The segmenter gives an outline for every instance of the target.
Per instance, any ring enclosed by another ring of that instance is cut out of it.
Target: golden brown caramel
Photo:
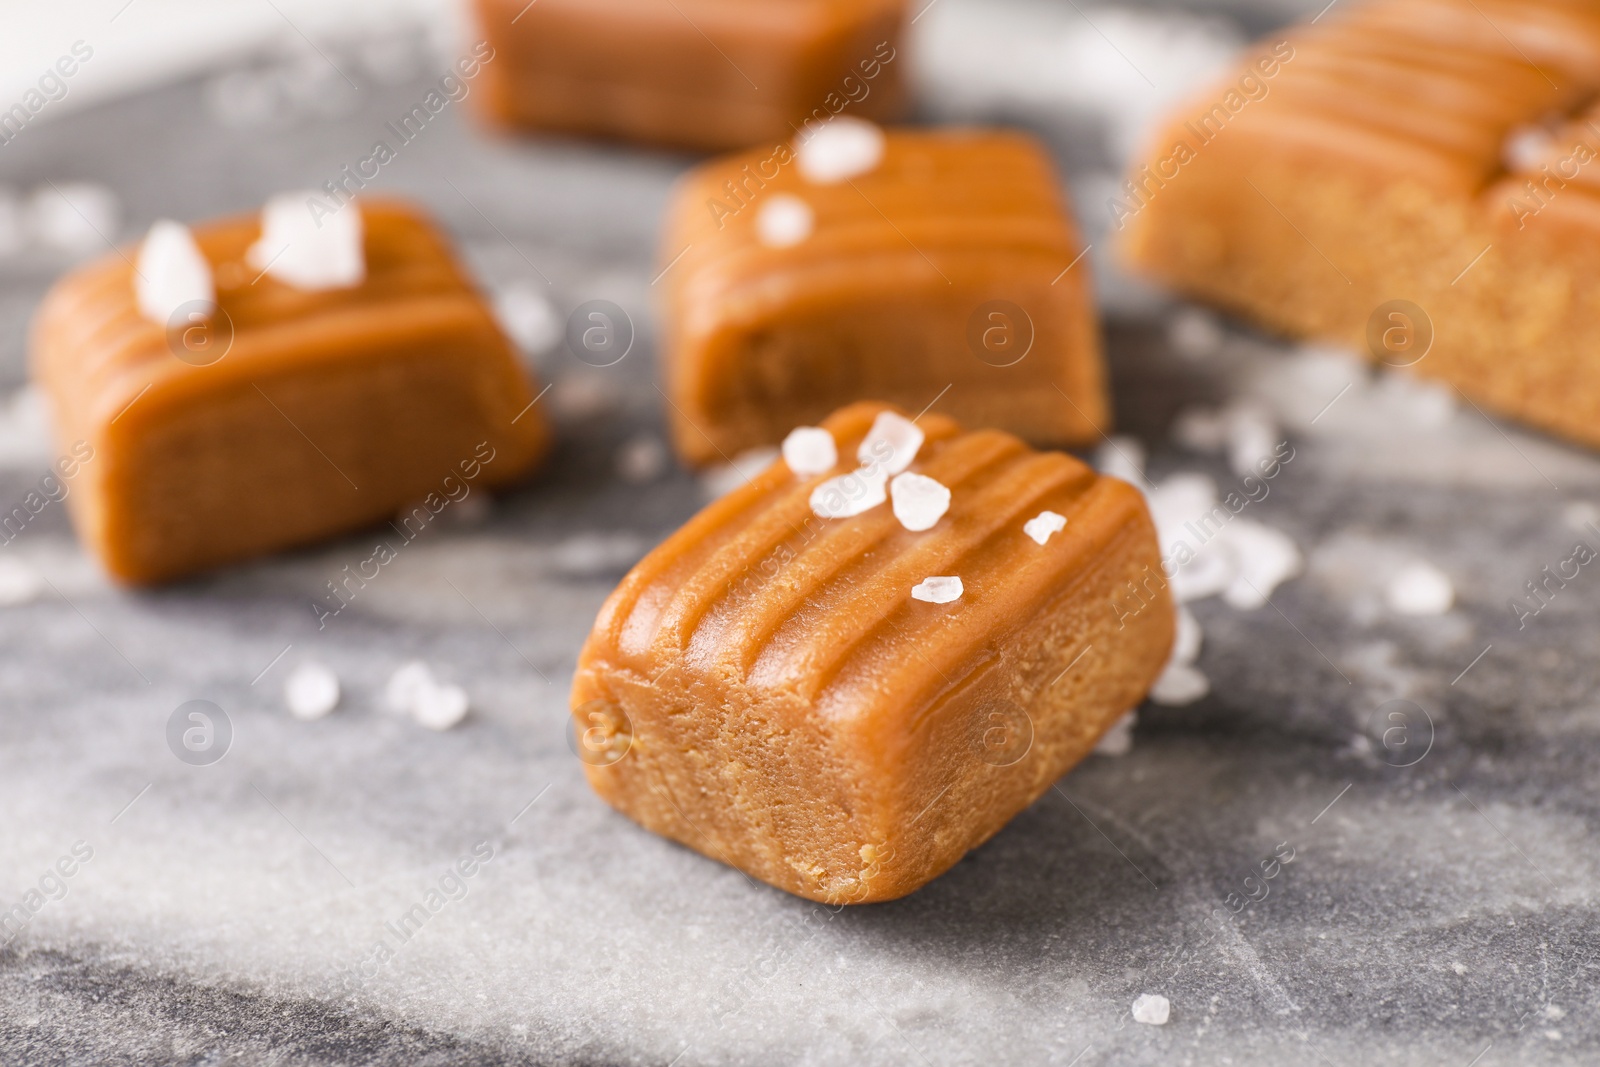
[[[1093,440],[1110,424],[1085,249],[1064,206],[1055,168],[1034,140],[1012,133],[952,131],[936,133],[890,132],[881,163],[866,173],[828,185],[808,180],[789,145],[715,161],[688,175],[675,196],[662,249],[668,367],[676,448],[689,463],[712,462],[755,446],[774,444],[795,424],[812,422],[865,395],[919,411],[938,398],[939,410],[974,425],[1001,427],[1039,445],[1073,445]],[[763,215],[798,200],[815,219],[808,237],[780,248],[763,239]]]
[[[858,903],[894,899],[926,884],[996,832],[1087,753],[1110,724],[1139,701],[1168,658],[1175,626],[1151,521],[1140,493],[1064,454],[1033,452],[1013,436],[995,431],[964,432],[950,419],[930,414],[917,421],[927,438],[910,469],[951,489],[951,507],[931,530],[912,533],[885,503],[852,518],[819,520],[810,501],[816,487],[855,468],[858,446],[885,405],[858,403],[826,420],[841,458],[834,470],[800,478],[782,461],[709,507],[637,565],[607,601],[581,654],[572,699],[590,783],[610,804],[642,825],[797,895],[824,901]],[[914,600],[911,590],[932,576],[960,577],[965,591],[950,604]],[[1041,545],[1023,526],[1044,511],[1059,513],[1066,525]],[[1114,606],[1131,583],[1149,599],[1133,614]]]
[[[1600,380],[1592,357],[1600,337],[1600,133],[1600,8],[1577,0],[1373,0],[1337,7],[1318,23],[1259,46],[1233,78],[1198,95],[1172,117],[1111,212],[1126,227],[1124,250],[1133,264],[1153,276],[1288,333],[1347,342],[1385,363],[1446,380],[1483,405],[1592,445],[1600,445]]]
[[[80,536],[116,578],[133,583],[158,582],[348,531],[394,516],[401,507],[450,490],[446,477],[481,487],[506,484],[524,475],[546,449],[547,430],[516,357],[434,226],[410,207],[395,202],[361,201],[365,234],[366,280],[356,288],[298,291],[245,264],[246,251],[261,235],[258,215],[227,220],[196,229],[196,239],[217,280],[219,310],[206,329],[204,356],[139,314],[130,252],[112,254],[63,278],[48,295],[33,325],[34,375],[52,399],[62,449],[82,439],[95,451],[68,498]]]

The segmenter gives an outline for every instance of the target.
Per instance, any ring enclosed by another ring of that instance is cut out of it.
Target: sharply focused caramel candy
[[[1007,429],[1038,445],[1088,443],[1109,425],[1097,329],[1082,242],[1064,206],[1060,180],[1043,150],[1028,137],[1010,133],[956,131],[935,133],[891,132],[881,162],[859,176],[825,184],[808,178],[795,151],[757,152],[709,163],[687,177],[675,197],[663,246],[667,355],[676,447],[690,463],[709,462],[779,440],[794,424],[816,421],[841,405],[869,395],[918,411],[938,399],[938,410],[970,423]]]
[[[963,432],[950,418],[928,414],[917,422],[927,437],[909,470],[950,489],[949,510],[926,532],[911,532],[886,502],[850,518],[819,519],[813,509],[860,497],[886,451],[859,445],[885,406],[863,402],[827,419],[840,461],[833,469],[801,477],[782,460],[697,516],[636,566],[604,605],[580,659],[571,699],[590,785],[613,806],[644,826],[795,894],[821,901],[860,903],[893,899],[923,886],[1001,828],[1087,753],[1110,724],[1139,701],[1168,658],[1175,626],[1152,523],[1140,493],[1062,453],[1037,453],[1002,431]],[[867,471],[830,490],[865,452]],[[899,481],[890,482],[895,509],[906,503]]]
[[[481,29],[495,53],[483,68],[481,104],[495,121],[515,127],[572,131],[707,149],[729,149],[789,138],[801,124],[845,111],[865,118],[892,119],[903,109],[903,59],[898,50],[906,0],[515,0],[475,0]]]
[[[1335,8],[1317,23],[1256,48],[1241,71],[1188,102],[1154,140],[1147,160],[1109,209],[1126,229],[1124,249],[1135,266],[1194,295],[1213,300],[1288,333],[1350,342],[1382,362],[1448,381],[1484,405],[1594,446],[1600,441],[1600,110],[1600,8],[1588,0],[1371,0]]]
[[[68,498],[80,535],[115,577],[133,583],[156,582],[327,537],[395,516],[403,505],[512,481],[526,473],[546,447],[547,432],[527,379],[505,338],[431,222],[396,202],[358,201],[365,228],[366,281],[351,288],[307,292],[290,287],[244,262],[262,227],[255,214],[199,228],[195,237],[216,278],[219,311],[205,322],[172,333],[144,318],[136,305],[133,261],[119,252],[66,276],[48,295],[33,325],[34,375],[52,398],[61,448],[82,439],[94,449]]]

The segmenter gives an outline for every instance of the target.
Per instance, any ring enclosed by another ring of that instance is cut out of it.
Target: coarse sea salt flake
[[[135,277],[136,297],[140,313],[148,320],[164,328],[171,326],[174,314],[189,304],[192,310],[209,317],[216,309],[216,291],[212,270],[188,227],[170,220],[160,220],[153,224],[138,252]]]
[[[914,461],[925,439],[925,434],[913,421],[893,412],[880,412],[858,448],[857,457],[863,468],[881,469],[891,475],[906,470]]]
[[[1170,1014],[1170,1002],[1166,997],[1156,994],[1141,994],[1134,1002],[1131,1009],[1133,1017],[1137,1022],[1149,1025],[1164,1025],[1168,1022]]]
[[[285,685],[285,700],[289,711],[297,720],[310,721],[324,717],[334,710],[340,698],[340,683],[333,671],[320,663],[309,662],[300,665],[290,675]]]
[[[758,212],[756,220],[757,236],[762,245],[772,248],[788,248],[801,244],[811,236],[815,229],[815,211],[803,200],[790,194],[775,194],[762,205]]]
[[[865,174],[877,168],[885,154],[886,140],[883,130],[871,122],[847,116],[837,116],[818,126],[799,143],[797,153],[800,172],[807,180],[819,184],[836,184]]]
[[[933,478],[907,472],[896,476],[890,486],[894,515],[907,530],[921,532],[932,528],[946,514],[951,502],[951,491]]]
[[[1176,707],[1189,705],[1206,696],[1210,689],[1209,679],[1201,672],[1189,664],[1171,662],[1151,688],[1149,696],[1154,703],[1165,706]]]
[[[1023,527],[1024,533],[1041,546],[1045,545],[1054,534],[1064,529],[1066,525],[1065,517],[1052,511],[1046,510],[1026,522]]]
[[[834,519],[854,517],[883,504],[887,499],[888,472],[881,469],[873,470],[864,468],[822,482],[813,489],[810,498],[810,507],[819,518]]]
[[[412,718],[419,724],[429,729],[442,732],[460,723],[466,716],[469,706],[469,699],[465,690],[458,686],[434,684],[419,692],[414,700],[411,709]]]
[[[833,468],[838,462],[837,445],[830,431],[816,427],[801,427],[791,431],[782,444],[782,457],[792,472],[802,477],[823,473]]]
[[[1401,568],[1390,581],[1386,590],[1386,600],[1391,610],[1403,615],[1420,616],[1441,615],[1449,611],[1454,602],[1453,584],[1447,575],[1436,567],[1424,561],[1414,561]]]
[[[251,266],[294,288],[311,291],[354,287],[365,281],[364,226],[359,207],[349,203],[336,210],[313,213],[313,207],[326,204],[318,192],[299,192],[279,195],[268,200],[262,211],[262,236],[250,249],[247,257]]]
[[[912,589],[911,595],[913,599],[931,604],[947,604],[960,599],[964,592],[962,580],[957,576],[929,577]]]

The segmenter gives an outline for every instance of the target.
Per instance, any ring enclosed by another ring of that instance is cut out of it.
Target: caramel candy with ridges
[[[800,478],[780,460],[741,489],[715,502],[638,564],[606,602],[580,657],[571,700],[590,784],[607,802],[643,826],[789,892],[821,902],[862,903],[895,899],[924,885],[999,830],[1091,750],[1102,733],[1141,699],[1168,659],[1176,627],[1151,520],[1140,493],[1064,454],[1034,452],[1012,435],[992,430],[965,432],[952,419],[929,413],[917,422],[927,436],[910,469],[951,489],[950,510],[926,533],[906,530],[886,503],[847,519],[819,519],[810,500],[816,487],[855,468],[859,445],[885,405],[861,402],[823,423],[838,441],[838,467]],[[933,577],[960,579],[959,596],[946,604],[914,599],[913,589]],[[1040,546],[1024,526],[1044,510],[1065,517],[1065,526]],[[868,444],[867,470],[888,458]]]
[[[435,226],[408,205],[367,199],[342,209],[362,212],[366,277],[358,286],[317,291],[295,289],[245,262],[262,229],[259,213],[197,227],[194,236],[217,281],[218,310],[210,318],[171,332],[142,316],[135,302],[134,251],[112,254],[63,278],[48,294],[33,324],[33,375],[52,400],[61,449],[83,440],[95,453],[76,478],[68,502],[80,536],[114,577],[130,583],[160,582],[376,524],[414,503],[509,483],[525,475],[546,449],[547,431],[533,390],[512,349]]]
[[[529,130],[554,130],[709,150],[723,150],[788,139],[800,126],[843,112],[880,121],[897,117],[904,110],[904,58],[900,48],[906,0],[552,0],[475,0],[476,19],[493,55],[484,63],[476,97],[484,114],[499,125]]]
[[[815,422],[842,405],[869,395],[918,412],[938,397],[939,409],[971,424],[1006,429],[1037,445],[1068,446],[1095,441],[1110,422],[1085,249],[1064,204],[1059,176],[1039,144],[1019,133],[890,131],[881,163],[850,179],[822,185],[807,179],[790,147],[717,160],[688,175],[675,195],[662,248],[666,350],[676,448],[688,463],[707,463],[780,440],[795,424]],[[809,236],[788,246],[763,241],[761,216],[794,198],[815,216]]]
[[[1600,446],[1600,374],[1593,357],[1600,339],[1600,84],[1600,8],[1588,0],[1371,0],[1336,7],[1315,23],[1261,43],[1230,77],[1198,94],[1172,116],[1110,210],[1124,231],[1122,249],[1134,267],[1191,295],[1214,301],[1284,333],[1342,342],[1382,363],[1448,382],[1481,405],[1592,446]]]

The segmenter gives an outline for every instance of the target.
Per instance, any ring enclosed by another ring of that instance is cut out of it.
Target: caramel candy
[[[427,219],[403,203],[371,200],[343,208],[360,212],[365,279],[350,287],[312,291],[294,288],[245,261],[263,226],[257,214],[200,227],[194,241],[216,279],[216,311],[162,327],[139,304],[161,280],[136,276],[131,252],[110,255],[63,278],[48,294],[33,324],[34,376],[52,399],[62,449],[81,439],[94,449],[68,500],[81,537],[116,578],[133,583],[157,582],[313,541],[396,516],[403,505],[510,482],[524,475],[546,449],[547,432],[528,381],[486,306],[452,256],[446,240]]]
[[[1027,136],[993,132],[890,132],[876,162],[860,143],[866,131],[835,137],[831,125],[793,151],[757,152],[713,162],[688,175],[675,196],[664,243],[666,344],[676,446],[687,462],[705,463],[777,441],[797,422],[814,422],[841,405],[869,395],[918,411],[938,399],[938,410],[975,425],[1001,427],[1040,445],[1074,445],[1094,440],[1110,424],[1085,249],[1063,203],[1059,178],[1043,150]]]
[[[1230,79],[1203,92],[1175,114],[1110,210],[1125,231],[1124,252],[1136,267],[1188,293],[1217,302],[1286,333],[1349,343],[1384,363],[1449,382],[1485,406],[1591,445],[1600,445],[1600,376],[1592,355],[1600,342],[1600,179],[1600,8],[1585,0],[1375,0],[1336,8],[1315,24],[1262,44]]]
[[[837,465],[802,477],[780,459],[744,487],[711,505],[637,565],[604,605],[579,660],[571,699],[590,784],[605,800],[641,825],[792,893],[818,901],[858,903],[895,899],[924,885],[999,830],[1089,752],[1103,732],[1140,700],[1167,660],[1176,626],[1150,517],[1140,493],[1062,453],[1036,453],[1003,431],[964,432],[949,418],[928,414],[914,425],[882,404],[860,403],[836,413],[822,426],[837,442]],[[790,454],[817,455],[809,443]]]
[[[802,124],[846,111],[866,118],[893,119],[904,109],[903,60],[898,51],[906,0],[537,0],[475,0],[479,24],[493,52],[484,66],[479,102],[491,119],[507,126],[588,133],[709,150],[731,149],[790,137]]]

